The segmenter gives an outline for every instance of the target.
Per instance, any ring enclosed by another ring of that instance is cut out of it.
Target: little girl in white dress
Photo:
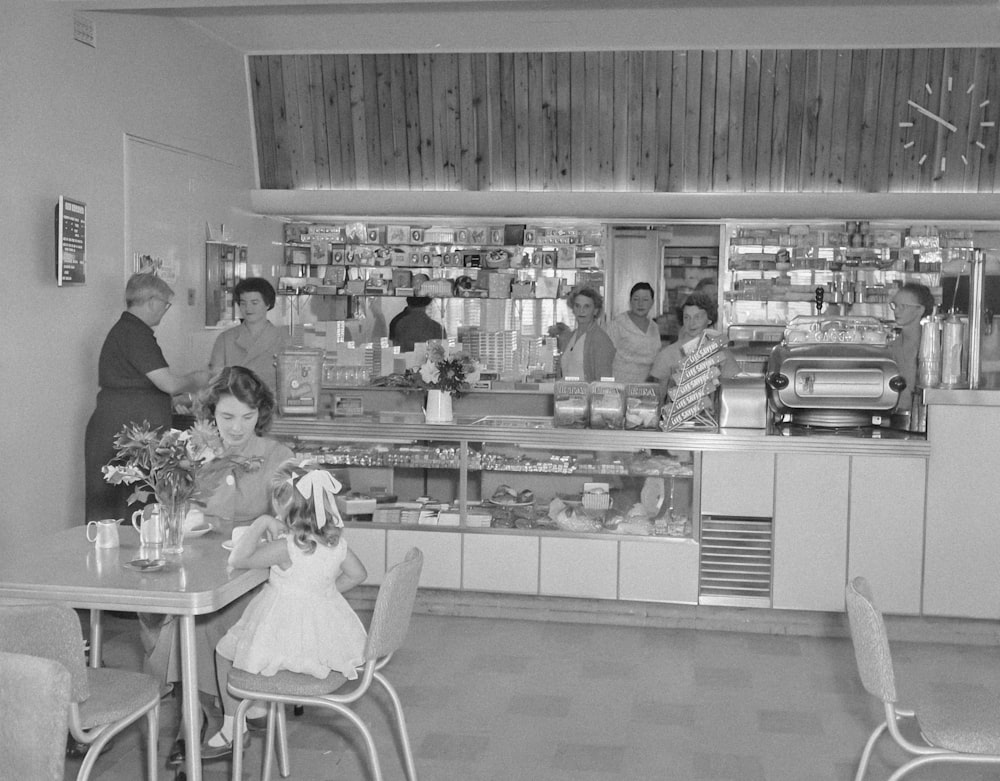
[[[349,679],[357,678],[357,668],[362,665],[367,637],[363,624],[341,593],[365,580],[367,571],[342,537],[343,524],[334,499],[341,486],[333,476],[314,462],[293,460],[284,463],[276,472],[272,489],[272,504],[276,517],[260,516],[235,543],[228,563],[235,568],[270,567],[269,581],[250,603],[239,620],[217,644],[217,668],[225,715],[221,730],[203,745],[205,758],[213,758],[230,753],[233,730],[233,716],[237,703],[227,694],[226,681],[231,666],[256,674],[273,675],[282,669],[324,678],[333,670]]]

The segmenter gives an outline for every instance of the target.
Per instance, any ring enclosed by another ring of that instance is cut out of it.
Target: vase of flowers
[[[453,421],[453,398],[462,394],[470,389],[472,383],[478,380],[480,369],[478,362],[459,347],[451,345],[444,341],[435,340],[428,343],[426,358],[419,367],[407,370],[404,376],[405,384],[410,388],[426,390],[427,394],[424,410],[426,423],[449,423]]]
[[[135,485],[135,489],[128,499],[129,503],[137,502],[146,503],[151,498],[155,498],[164,532],[163,552],[168,553],[182,552],[184,520],[192,500],[213,488],[212,475],[220,480],[225,470],[213,467],[237,462],[225,453],[225,448],[214,425],[198,421],[188,430],[169,429],[163,432],[151,428],[148,422],[125,425],[114,441],[116,456],[101,470],[108,483]],[[247,458],[245,468],[253,468]]]

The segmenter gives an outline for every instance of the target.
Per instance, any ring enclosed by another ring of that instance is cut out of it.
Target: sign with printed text
[[[57,285],[62,286],[68,284],[84,284],[86,280],[86,233],[85,224],[86,208],[84,203],[60,196],[56,212],[56,269]]]

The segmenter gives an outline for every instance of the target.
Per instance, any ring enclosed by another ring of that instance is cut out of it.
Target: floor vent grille
[[[701,526],[699,593],[699,604],[770,607],[773,557],[773,519],[712,516],[702,516]]]

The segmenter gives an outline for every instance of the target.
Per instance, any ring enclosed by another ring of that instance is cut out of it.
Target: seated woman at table
[[[214,423],[229,454],[237,459],[236,463],[226,462],[220,467],[225,473],[205,474],[217,486],[207,500],[204,514],[228,536],[233,525],[243,525],[270,511],[271,481],[279,466],[294,454],[287,446],[264,435],[270,427],[275,407],[274,394],[259,376],[243,366],[225,367],[212,381],[199,399],[198,414],[201,419]],[[251,593],[215,613],[199,616],[196,620],[196,642],[199,690],[215,698],[220,696],[216,681],[214,652],[216,644],[241,615]],[[179,663],[175,650],[176,622],[162,616],[140,615],[140,625],[147,654],[146,669],[164,683],[180,680]],[[183,745],[175,746],[169,761],[179,764],[184,758]]]

